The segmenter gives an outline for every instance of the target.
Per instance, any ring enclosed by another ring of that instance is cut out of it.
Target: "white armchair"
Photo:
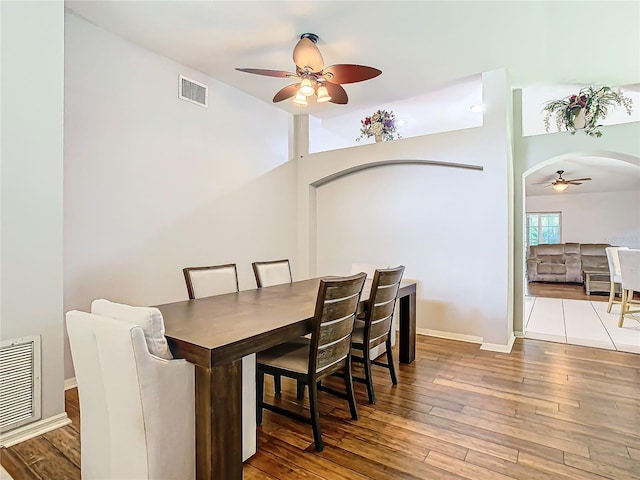
[[[83,479],[109,480],[124,479],[130,480],[147,479],[187,480],[195,477],[194,367],[184,360],[165,360],[149,353],[143,330],[140,326],[124,321],[78,311],[67,312],[67,326],[78,386],[81,416],[81,470]]]

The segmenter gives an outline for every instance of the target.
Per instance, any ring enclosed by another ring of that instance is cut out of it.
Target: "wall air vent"
[[[180,99],[208,108],[208,87],[205,85],[180,75],[179,78],[179,90],[178,95]]]
[[[41,419],[41,364],[40,336],[37,335],[2,341],[0,345],[0,431],[6,431],[25,424]]]

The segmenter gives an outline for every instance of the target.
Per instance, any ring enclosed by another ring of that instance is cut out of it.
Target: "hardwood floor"
[[[399,386],[391,387],[387,370],[374,367],[377,405],[367,404],[365,385],[355,384],[360,417],[359,421],[351,421],[346,401],[324,393],[320,395],[321,422],[325,447],[323,453],[314,451],[310,426],[264,410],[264,424],[259,429],[259,450],[244,466],[244,479],[433,479],[630,480],[640,478],[640,355],[523,339],[518,339],[511,354],[480,351],[479,345],[419,336],[416,361],[411,366],[401,365],[398,370]],[[67,392],[67,411],[74,424],[3,450],[1,463],[15,479],[80,479],[78,392],[74,389]],[[295,384],[284,379],[281,398],[268,399],[292,409],[295,404]],[[273,389],[267,384],[265,393],[272,396]],[[335,379],[336,389],[342,381]]]
[[[587,295],[583,284],[569,283],[543,282],[527,282],[525,288],[525,295],[537,297],[558,298],[578,300],[603,301],[608,302],[608,294],[597,292]]]

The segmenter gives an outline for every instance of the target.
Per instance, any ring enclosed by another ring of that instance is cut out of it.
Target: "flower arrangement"
[[[377,141],[382,141],[393,140],[401,137],[397,132],[397,127],[395,117],[393,111],[377,110],[375,113],[361,120],[360,136],[355,140],[360,141],[361,138],[374,136]]]
[[[579,129],[583,129],[587,135],[597,137],[602,136],[598,122],[606,117],[609,107],[624,106],[628,115],[631,115],[632,107],[632,100],[624,96],[621,91],[605,86],[599,87],[589,86],[580,89],[578,94],[568,96],[562,99],[548,102],[544,108],[545,116],[544,122],[546,131],[550,130],[550,117],[555,113],[557,130],[561,131],[563,127],[573,135]]]

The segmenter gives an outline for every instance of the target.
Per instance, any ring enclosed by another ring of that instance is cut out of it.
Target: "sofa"
[[[605,248],[611,244],[593,244],[563,243],[561,244],[544,244],[530,246],[529,255],[526,262],[528,281],[560,282],[583,283],[583,270],[600,270],[603,274],[608,275],[609,271]]]

